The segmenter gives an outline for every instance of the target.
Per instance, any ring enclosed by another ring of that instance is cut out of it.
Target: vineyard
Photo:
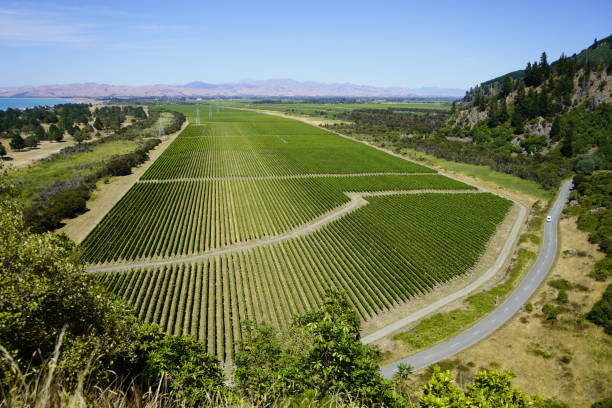
[[[207,344],[208,351],[230,361],[241,333],[241,323],[247,320],[286,325],[294,314],[317,306],[325,289],[331,287],[345,291],[363,320],[371,319],[469,271],[478,260],[491,236],[512,205],[509,201],[438,174],[432,170],[313,127],[287,119],[228,109],[207,115],[201,114],[202,125],[187,127],[82,243],[85,257],[95,268],[119,264],[121,271],[99,273],[100,279],[110,290],[128,301],[144,321],[156,323],[169,333],[193,335]],[[247,245],[292,232],[350,204],[350,193],[366,193],[363,205],[327,221],[311,231],[257,246]],[[195,107],[186,105],[174,107],[183,111],[193,123]],[[198,254],[197,262],[171,261]]]
[[[468,185],[437,175],[409,176],[393,175],[250,180],[244,179],[223,179],[207,181],[174,181],[159,183],[139,183],[126,194],[85,241],[85,257],[91,262],[106,262],[119,260],[194,254],[283,233],[312,220],[349,201],[344,192],[352,191],[361,192],[408,190],[469,189]],[[150,197],[158,197],[153,202]]]

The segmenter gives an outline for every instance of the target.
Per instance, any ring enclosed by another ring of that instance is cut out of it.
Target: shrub
[[[548,285],[556,289],[563,290],[571,290],[573,287],[572,283],[565,279],[557,279],[548,282]]]
[[[567,304],[569,300],[568,294],[566,290],[562,289],[560,289],[557,296],[556,301],[559,303],[563,304]]]
[[[545,304],[542,309],[545,315],[546,320],[552,321],[556,321],[558,316],[561,312],[561,310],[549,304]]]
[[[612,334],[612,285],[608,285],[601,299],[595,303],[592,309],[586,316],[587,319],[597,325],[603,326],[607,334]]]
[[[612,274],[612,257],[607,257],[602,259],[595,263],[594,268],[588,275],[598,281],[606,281]]]

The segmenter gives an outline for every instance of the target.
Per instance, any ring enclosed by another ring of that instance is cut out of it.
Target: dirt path
[[[10,158],[10,160],[4,160],[5,163],[15,168],[21,168],[26,167],[35,162],[58,152],[62,149],[76,144],[73,140],[68,140],[61,142],[41,141],[39,145],[35,148],[21,151],[12,151],[9,147],[8,140],[2,140],[0,143],[4,144]]]
[[[112,208],[127,192],[139,179],[142,175],[173,141],[183,129],[187,126],[188,122],[186,121],[179,131],[165,137],[160,144],[149,152],[149,159],[138,167],[133,169],[131,175],[110,178],[109,182],[99,181],[96,186],[96,189],[87,203],[88,211],[78,217],[64,220],[65,226],[56,231],[66,233],[75,243],[80,243],[94,228]]]
[[[311,233],[328,224],[368,204],[368,202],[364,197],[406,194],[421,194],[426,193],[449,194],[476,194],[481,192],[477,190],[409,190],[407,191],[389,191],[366,193],[345,193],[350,198],[349,202],[326,214],[312,221],[286,233],[257,240],[250,241],[245,243],[225,248],[196,255],[173,257],[167,259],[161,260],[111,264],[106,264],[98,266],[93,266],[87,269],[90,272],[105,272],[125,270],[136,268],[154,267],[198,261],[220,255],[237,252],[270,245],[279,242],[299,237]]]
[[[314,178],[321,177],[356,177],[379,176],[385,175],[408,176],[437,175],[437,172],[424,173],[424,172],[417,173],[403,172],[374,172],[372,173],[344,173],[334,174],[330,173],[324,174],[299,174],[275,176],[238,176],[216,177],[204,177],[182,178],[158,179],[152,179],[140,180],[140,183],[167,183],[179,181],[205,181],[228,180],[265,180],[288,179]]]

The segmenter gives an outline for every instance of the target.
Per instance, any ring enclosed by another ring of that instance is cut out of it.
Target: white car
[[[549,214],[546,218],[546,219],[547,222],[551,222],[552,220],[552,218]]]

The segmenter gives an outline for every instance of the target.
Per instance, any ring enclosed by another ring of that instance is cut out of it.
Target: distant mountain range
[[[461,97],[466,93],[463,89],[429,87],[414,89],[392,87],[388,88],[342,83],[329,84],[310,81],[301,82],[289,79],[272,79],[257,81],[243,81],[235,83],[214,84],[197,81],[182,85],[167,85],[131,86],[113,85],[93,83],[82,83],[36,86],[0,87],[0,97],[90,97],[95,98],[118,97],[206,97],[215,96],[238,97],[421,97]]]

